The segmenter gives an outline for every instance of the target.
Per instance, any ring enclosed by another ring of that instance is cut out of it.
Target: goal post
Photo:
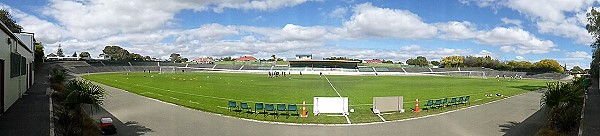
[[[313,110],[314,115],[318,115],[322,113],[340,113],[346,115],[348,115],[348,97],[314,97],[313,102],[314,103]]]
[[[486,78],[487,75],[486,75],[485,71],[447,71],[445,72],[431,72],[430,74],[438,75],[451,76],[469,77],[476,78]]]

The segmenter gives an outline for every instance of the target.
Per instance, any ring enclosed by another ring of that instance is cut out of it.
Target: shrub
[[[53,120],[56,126],[57,135],[70,136],[100,136],[101,132],[97,122],[95,121],[83,111],[78,109],[69,109],[59,105],[55,106],[55,111],[54,115]]]
[[[573,131],[579,124],[581,113],[581,107],[579,106],[560,106],[555,108],[551,111],[550,118],[550,124],[552,127],[557,129],[562,132],[568,133]]]
[[[81,80],[71,80],[66,86],[66,97],[64,100],[65,105],[70,108],[74,108],[77,109],[81,108],[84,104],[89,104],[97,108],[101,105],[104,98],[105,90],[102,88],[90,82]]]
[[[552,109],[558,106],[565,106],[582,105],[583,102],[584,94],[583,90],[578,90],[578,85],[575,85],[571,83],[557,82],[552,82],[547,84],[547,90],[544,94],[541,100],[541,106],[545,106],[549,109]]]
[[[53,71],[51,73],[50,82],[53,83],[60,83],[64,82],[66,78],[66,74],[65,70],[57,69],[53,69]]]
[[[581,79],[575,79],[573,83],[556,82],[552,82],[547,84],[548,90],[544,94],[540,102],[541,106],[546,106],[549,110],[549,126],[563,133],[570,133],[575,128],[579,125],[580,118],[582,105],[584,100],[584,90],[583,83]]]

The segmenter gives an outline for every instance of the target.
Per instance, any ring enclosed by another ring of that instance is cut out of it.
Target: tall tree
[[[6,10],[4,9],[0,9],[0,21],[6,25],[10,30],[11,32],[16,33],[20,33],[22,30],[23,29],[22,26],[18,25],[12,18],[11,14]]]
[[[534,63],[534,67],[539,70],[551,72],[563,73],[564,72],[564,68],[555,60],[547,59],[543,59],[538,62]]]
[[[75,52],[70,56],[73,57],[77,57],[77,53]]]
[[[89,58],[91,55],[90,56],[89,52],[80,52],[79,57],[84,58]]]
[[[170,56],[170,61],[177,63],[180,63],[182,58],[181,59],[181,55],[177,53],[172,53]]]
[[[34,43],[35,47],[34,60],[35,66],[39,68],[43,62],[44,53],[44,49],[43,45],[39,42],[35,42],[37,43]]]
[[[599,55],[600,57],[600,12],[599,12],[594,8],[592,8],[588,14],[587,12],[587,17],[588,23],[586,26],[587,31],[591,34],[595,41],[591,44],[589,45],[592,47],[593,55],[593,59],[590,65],[590,72],[589,72],[593,77],[598,78],[599,76],[600,60]]]
[[[434,66],[439,66],[440,64],[440,62],[438,61],[431,61],[431,64]]]
[[[105,46],[104,50],[103,48],[103,53],[111,57],[111,59],[116,60],[128,60],[130,57],[130,53],[126,50],[118,46]]]
[[[64,57],[65,56],[63,52],[63,50],[60,44],[59,45],[59,46],[57,50],[56,55],[59,57]]]
[[[143,61],[143,59],[144,59],[142,55],[136,53],[132,53],[130,54],[129,55],[129,60],[139,61]]]
[[[571,70],[573,72],[584,72],[584,70],[578,66],[574,66]]]
[[[466,59],[462,56],[447,56],[449,57],[445,57],[441,60],[441,64],[445,66],[443,67],[457,67],[461,66],[464,62],[464,59]]]

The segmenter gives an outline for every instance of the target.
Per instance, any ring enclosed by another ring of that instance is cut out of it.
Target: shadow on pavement
[[[531,135],[535,135],[539,129],[543,126],[544,122],[547,113],[545,107],[542,107],[542,108],[533,114],[522,122],[518,122],[510,121],[505,124],[503,124],[499,125],[500,129],[500,131],[506,133],[503,135],[508,136],[518,136]]]
[[[94,120],[95,119],[98,123],[101,117],[109,117],[113,119],[113,124],[117,129],[117,134],[114,135],[117,136],[138,136],[143,135],[149,132],[154,132],[152,129],[140,124],[136,121],[131,121],[123,122],[107,111],[102,107],[101,106],[98,110],[94,109],[90,114]],[[86,111],[88,111],[92,108],[88,105],[86,105]]]

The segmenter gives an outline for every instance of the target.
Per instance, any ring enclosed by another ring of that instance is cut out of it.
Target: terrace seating
[[[280,112],[286,111],[287,113],[286,105],[284,104],[277,104],[277,112],[279,112],[282,111]],[[283,114],[281,113],[278,114],[279,117],[279,114]]]
[[[277,112],[275,108],[274,104],[265,104],[265,109],[266,113],[265,116],[266,118],[267,114],[270,115],[277,115]]]

